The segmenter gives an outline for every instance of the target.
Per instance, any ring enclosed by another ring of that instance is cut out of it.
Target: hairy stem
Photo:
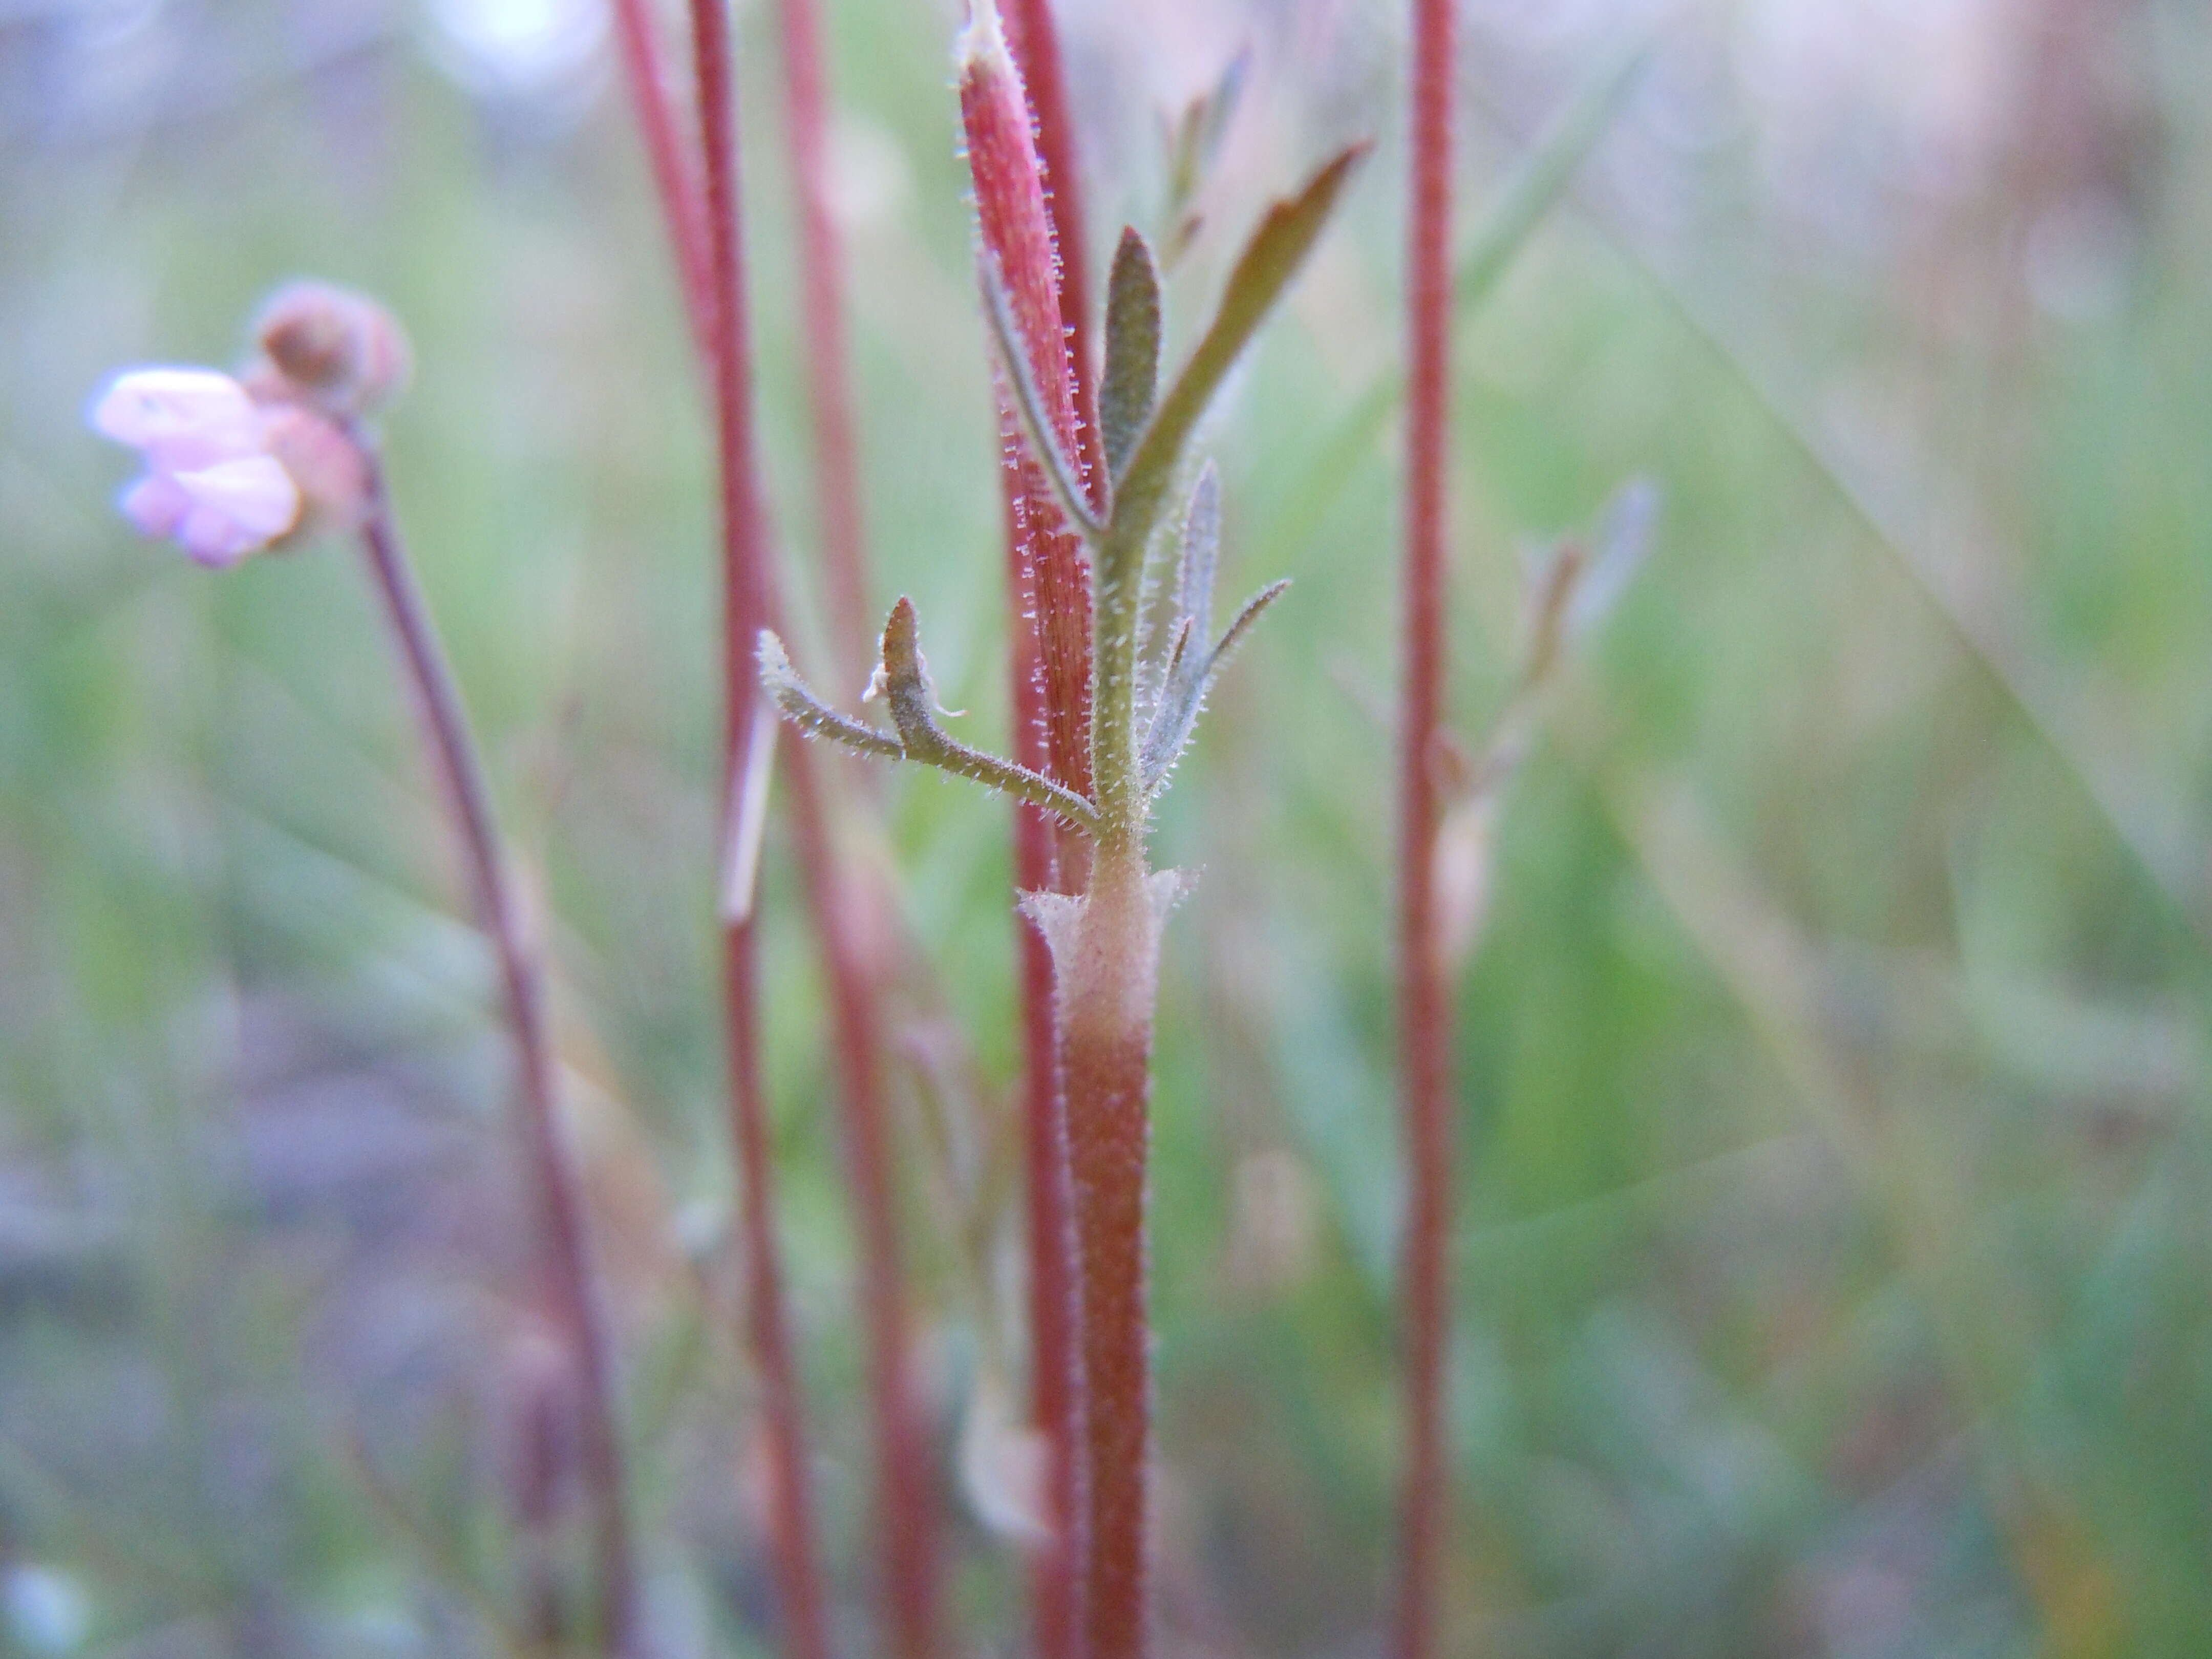
[[[818,527],[834,634],[841,651],[833,665],[841,675],[860,668],[871,623],[859,477],[850,401],[841,247],[830,207],[824,142],[824,93],[817,0],[781,0],[787,126],[799,213],[802,304],[807,376],[813,416]]]
[[[1066,1097],[1062,1083],[1051,952],[1041,933],[1024,924],[1019,942],[1024,1047],[1024,1113],[1027,1181],[1033,1413],[1048,1443],[1047,1497],[1054,1536],[1035,1559],[1032,1577],[1036,1644],[1041,1659],[1073,1659],[1084,1650],[1088,1525],[1084,1448],[1088,1411],[1079,1333],[1083,1330]],[[1012,0],[1006,15],[1009,53],[1032,116],[1048,245],[1059,256],[1055,283],[1060,337],[1066,343],[1070,425],[1058,428],[1102,500],[1106,472],[1099,447],[1081,189],[1055,28],[1048,0]],[[1080,550],[1055,507],[1040,458],[1029,453],[1001,410],[1012,617],[1015,759],[1088,793],[1091,778],[1084,708],[1069,698],[1058,728],[1052,720],[1039,621],[1053,574],[1080,565]],[[1079,892],[1090,878],[1090,843],[1027,806],[1016,808],[1016,884],[1023,891]],[[1082,596],[1084,623],[1089,626],[1088,592]],[[1062,735],[1057,756],[1050,739],[1054,728]]]
[[[959,95],[981,246],[984,284],[1000,283],[1051,431],[1064,453],[1079,459],[1083,448],[1061,307],[1058,262],[1026,96],[993,9],[980,8],[962,40]],[[1015,438],[1016,461],[1025,471],[1016,501],[1021,537],[1030,548],[1027,594],[1041,642],[1050,777],[1079,794],[1091,796],[1090,709],[1092,642],[1090,572],[1079,538],[1066,525],[1036,457]],[[1088,493],[1103,487],[1103,474],[1075,480]],[[1000,386],[1001,424],[1007,428],[1010,388]]]
[[[743,775],[756,687],[752,645],[765,617],[767,586],[753,442],[727,21],[720,0],[694,0],[691,5],[711,276],[707,331],[715,403],[722,539],[725,800],[735,799],[730,785]],[[748,1261],[748,1327],[767,1404],[776,1470],[774,1517],[780,1597],[789,1649],[795,1659],[827,1659],[820,1576],[812,1525],[811,1487],[774,1224],[773,1174],[761,1064],[755,925],[750,919],[724,928],[725,1014],[732,1079],[732,1129],[738,1149]]]
[[[1074,406],[1082,434],[1081,459],[1094,479],[1104,477],[1097,406],[1097,370],[1092,346],[1087,248],[1081,181],[1057,33],[1049,0],[1007,0],[1005,14],[1008,46],[1034,118],[1036,149],[1042,165],[1047,211],[1059,258],[1060,313],[1068,347]]]
[[[1395,1638],[1397,1659],[1431,1659],[1437,1648],[1438,1585],[1448,1516],[1442,1417],[1448,1316],[1447,1253],[1452,1185],[1449,1006],[1437,910],[1438,781],[1435,769],[1445,678],[1444,505],[1451,290],[1449,264],[1452,51],[1452,0],[1413,0],[1412,191],[1410,233],[1407,510],[1400,780],[1400,1033],[1405,1142],[1410,1189],[1404,1252],[1403,1343],[1406,1396],[1401,1556]]]
[[[370,509],[362,531],[368,562],[400,647],[462,843],[479,919],[495,946],[503,994],[520,1062],[524,1128],[552,1301],[571,1349],[580,1407],[578,1457],[592,1507],[599,1614],[605,1650],[623,1659],[641,1653],[635,1580],[625,1505],[625,1479],[614,1407],[611,1346],[592,1285],[580,1183],[559,1124],[556,1061],[545,1008],[542,966],[528,935],[500,846],[487,787],[456,685],[411,571],[374,459],[364,442],[362,452],[370,468]]]
[[[1133,842],[1111,841],[1100,845],[1085,897],[1032,896],[1028,908],[1052,948],[1078,1261],[1084,1408],[1082,1610],[1087,1659],[1137,1659],[1146,1651],[1148,1632],[1146,1555],[1149,1384],[1144,1224],[1150,1054],[1163,887],[1172,877],[1147,877],[1140,848]]]
[[[1077,1569],[1084,1553],[1081,1463],[1085,1389],[1077,1338],[1081,1326],[1065,1103],[1060,1076],[1052,957],[1042,934],[1025,922],[1018,922],[1024,1051],[1023,1107],[1027,1200],[1032,1412],[1048,1444],[1047,1499],[1052,1537],[1033,1559],[1031,1587],[1036,1646],[1041,1659],[1073,1659],[1080,1651],[1082,1610]],[[1035,769],[1049,766],[1040,644],[1032,610],[1036,550],[1027,538],[1024,472],[1009,442],[1002,466],[1009,568],[1014,751],[1017,761]],[[1024,803],[1014,808],[1014,876],[1018,891],[1068,890],[1059,872],[1072,861],[1054,859],[1055,823],[1038,807]]]

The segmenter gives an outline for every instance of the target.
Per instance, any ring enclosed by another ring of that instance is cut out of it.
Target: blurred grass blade
[[[1639,34],[1625,48],[1601,63],[1538,140],[1487,211],[1457,262],[1454,299],[1461,314],[1479,307],[1490,296],[1531,236],[1561,198],[1618,113],[1651,54],[1651,38]]]
[[[1461,258],[1455,280],[1455,303],[1462,316],[1486,301],[1553,208],[1556,206],[1620,110],[1651,53],[1652,40],[1640,34],[1630,46],[1602,62],[1535,142],[1486,212]],[[1317,522],[1369,451],[1400,402],[1402,372],[1394,364],[1370,386],[1320,447],[1314,460],[1294,474],[1301,483],[1281,494],[1263,544],[1273,546],[1283,532]]]

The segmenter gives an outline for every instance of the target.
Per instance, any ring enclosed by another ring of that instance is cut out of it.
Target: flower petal
[[[170,475],[191,498],[196,507],[216,512],[264,543],[291,529],[299,519],[301,503],[301,493],[289,473],[270,455],[258,453]]]
[[[124,491],[118,501],[119,509],[143,534],[157,538],[173,535],[194,504],[189,493],[167,473],[152,472],[140,478]]]
[[[201,465],[253,453],[261,447],[261,416],[243,386],[230,376],[209,368],[155,368],[127,371],[116,376],[95,404],[89,417],[94,428],[111,439],[145,451],[161,470]]]

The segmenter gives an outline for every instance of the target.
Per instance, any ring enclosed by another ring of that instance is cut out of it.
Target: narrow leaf
[[[1370,146],[1363,143],[1343,150],[1319,171],[1296,196],[1271,208],[1247,244],[1229,279],[1219,308],[1198,347],[1157,409],[1127,468],[1122,501],[1117,501],[1114,516],[1118,524],[1126,513],[1149,520],[1178,464],[1185,444],[1229,370],[1300,266],[1326,224],[1351,173]]]
[[[911,600],[902,596],[890,611],[883,636],[879,685],[900,732],[900,752],[907,758],[933,765],[1051,811],[1087,833],[1097,834],[1099,817],[1092,802],[1027,768],[958,743],[935,724],[935,694],[919,646],[917,618]]]
[[[1566,635],[1572,641],[1586,637],[1604,618],[1641,566],[1648,552],[1659,514],[1662,493],[1650,477],[1639,476],[1632,479],[1618,491],[1606,510],[1597,535],[1595,554],[1564,618]]]
[[[1101,433],[1109,477],[1119,477],[1151,413],[1156,393],[1161,329],[1159,282],[1150,250],[1143,237],[1133,228],[1124,229],[1110,269],[1107,307],[1104,370],[1099,393]]]
[[[865,753],[891,759],[904,758],[905,750],[897,738],[842,714],[823,704],[799,678],[778,635],[764,628],[758,635],[757,654],[763,685],[785,716],[809,734],[830,738]]]
[[[1036,383],[1005,284],[987,254],[982,262],[982,283],[987,312],[1022,431],[1065,516],[1087,537],[1095,540],[1106,528],[1079,483],[1078,465],[1059,441],[1042,391]]]
[[[1211,608],[1220,533],[1219,489],[1217,471],[1210,460],[1202,469],[1186,510],[1165,607],[1170,639],[1164,660],[1154,650],[1152,625],[1163,603],[1152,590],[1150,571],[1139,615],[1138,725],[1144,731],[1182,678],[1202,672],[1211,630]]]
[[[1289,578],[1277,580],[1258,592],[1243,606],[1210,657],[1206,671],[1209,678],[1224,665],[1227,658],[1256,620],[1291,585]]]
[[[1202,641],[1210,634],[1212,599],[1218,562],[1221,526],[1220,494],[1218,471],[1209,459],[1201,471],[1192,494],[1182,532],[1176,603],[1178,616],[1189,619],[1195,635]]]
[[[1194,668],[1194,652],[1179,658],[1180,672],[1171,674],[1142,747],[1140,759],[1144,787],[1148,796],[1158,792],[1188,742],[1211,685],[1226,663],[1227,658],[1261,613],[1291,586],[1287,578],[1271,584],[1247,601],[1218,645]]]
[[[721,913],[726,925],[742,925],[752,914],[763,844],[777,740],[776,708],[769,700],[756,702],[744,766],[735,781],[723,876]]]

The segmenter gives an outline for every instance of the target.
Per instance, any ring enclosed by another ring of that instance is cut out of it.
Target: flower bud
[[[403,389],[411,371],[411,355],[405,335],[390,313],[364,295],[319,282],[303,281],[287,285],[268,299],[252,330],[263,357],[254,390],[264,401],[292,400],[307,403],[342,419],[365,414],[389,401]]]
[[[368,462],[354,436],[330,417],[301,404],[276,404],[264,410],[264,441],[268,453],[280,463],[299,492],[301,506],[299,519],[289,533],[290,538],[359,530],[369,510],[370,475]]]

